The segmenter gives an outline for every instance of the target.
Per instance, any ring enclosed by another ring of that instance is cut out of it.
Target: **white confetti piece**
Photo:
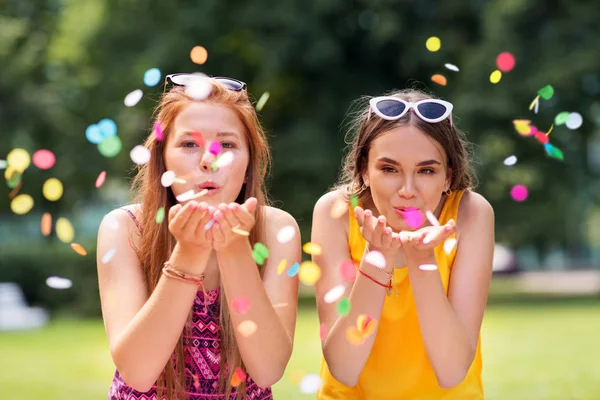
[[[313,394],[318,391],[322,384],[322,380],[318,374],[306,374],[302,379],[299,386],[300,388],[300,392],[304,394]]]
[[[193,189],[183,193],[176,197],[177,201],[179,202],[183,202],[187,201],[191,199],[195,196],[196,193]]]
[[[516,164],[517,162],[517,157],[513,155],[512,155],[508,157],[503,162],[505,166],[512,166]]]
[[[164,187],[170,187],[174,182],[176,178],[175,172],[171,171],[166,171],[161,177],[161,185]]]
[[[455,65],[454,64],[446,63],[444,67],[452,71],[459,72],[459,68]]]
[[[447,255],[450,255],[452,251],[456,245],[457,244],[457,240],[454,238],[450,238],[445,241],[443,246],[444,250]]]
[[[67,289],[72,287],[72,281],[68,279],[55,276],[54,276],[47,278],[46,282],[47,286],[51,287],[51,288],[60,290]]]
[[[432,226],[440,226],[440,224],[438,220],[432,212],[428,210],[426,213],[425,213],[428,220]]]
[[[228,152],[223,153],[219,156],[215,162],[215,164],[217,168],[222,168],[232,163],[234,157],[232,152],[228,151]]]
[[[119,229],[119,223],[116,218],[113,215],[109,214],[104,217],[104,225],[109,229],[115,231]]]
[[[277,235],[277,239],[279,243],[287,243],[292,240],[295,236],[296,233],[296,229],[292,226],[286,226],[279,230],[279,231]]]
[[[206,225],[205,223],[204,230],[208,230],[213,226],[216,221],[215,219],[211,219]]]
[[[566,123],[567,128],[574,130],[580,128],[583,122],[582,115],[576,112],[571,112],[573,113],[570,113]]]
[[[334,287],[327,292],[324,297],[324,301],[329,304],[333,303],[340,299],[344,294],[346,289],[344,285],[341,284]]]
[[[116,252],[116,250],[117,249],[113,248],[106,252],[102,259],[102,263],[105,264],[109,263],[112,259],[114,256]]]
[[[139,165],[143,165],[149,162],[151,157],[151,154],[149,149],[142,145],[137,145],[131,150],[130,155],[131,159],[135,164]]]
[[[136,89],[128,94],[125,98],[124,101],[125,106],[130,107],[137,105],[142,98],[143,96],[143,91],[139,89]]]
[[[195,100],[201,101],[207,99],[210,95],[212,91],[213,86],[211,81],[203,74],[195,74],[194,76],[190,76],[187,81],[185,85],[185,92],[187,96]]]
[[[365,255],[365,261],[370,264],[378,268],[383,269],[386,267],[386,262],[385,258],[381,252],[374,250],[376,251],[371,251]]]
[[[437,265],[435,264],[423,264],[419,266],[419,269],[425,271],[433,271],[438,269]]]

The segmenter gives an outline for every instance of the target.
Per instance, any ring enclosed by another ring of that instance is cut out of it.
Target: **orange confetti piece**
[[[16,196],[23,185],[23,181],[19,182],[17,186],[12,190],[11,191],[8,196],[10,200],[11,199],[12,199]]]
[[[238,327],[238,330],[243,336],[248,337],[252,335],[256,332],[257,328],[257,327],[256,323],[250,320],[245,320],[240,323]]]
[[[311,255],[319,255],[322,253],[322,249],[320,245],[314,243],[308,242],[303,246],[303,251],[308,254]]]
[[[46,212],[42,215],[41,222],[41,231],[42,235],[47,237],[51,234],[52,224],[52,218],[51,214]]]
[[[442,86],[446,86],[447,82],[447,78],[440,74],[436,74],[432,76],[431,79],[433,82],[438,84]]]
[[[361,333],[357,328],[353,327],[349,327],[346,332],[346,335],[347,339],[351,344],[356,345],[360,345],[364,343],[365,339]]]
[[[190,57],[192,61],[196,64],[204,64],[207,60],[208,56],[208,52],[207,51],[204,47],[200,46],[196,46],[194,47],[193,47],[190,53]]]
[[[72,247],[74,251],[83,256],[87,256],[87,252],[82,245],[75,243],[71,243],[71,247]]]

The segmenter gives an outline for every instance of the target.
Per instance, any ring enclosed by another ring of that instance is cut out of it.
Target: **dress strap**
[[[133,212],[128,209],[123,207],[124,208],[120,208],[129,214],[129,215],[135,223],[140,233],[141,235],[142,233],[142,228],[140,223],[136,216],[133,213]]]

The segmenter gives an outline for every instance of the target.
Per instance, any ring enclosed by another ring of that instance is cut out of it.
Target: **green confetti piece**
[[[562,161],[564,158],[562,151],[556,147],[549,143],[546,143],[544,146],[547,154],[551,157]]]
[[[122,147],[122,142],[118,136],[111,136],[106,138],[98,145],[98,149],[100,153],[104,156],[109,158],[117,155],[121,151]]]
[[[165,211],[164,207],[162,207],[158,209],[155,219],[157,224],[161,224],[163,222],[165,215]]]
[[[254,244],[254,251],[263,258],[268,258],[269,256],[269,252],[267,248],[264,244],[258,242]]]
[[[343,297],[337,304],[337,313],[341,316],[345,316],[349,314],[351,307],[350,299],[347,297]]]
[[[270,94],[269,92],[265,92],[260,98],[257,103],[256,107],[256,111],[260,112],[262,110],[270,96]]]
[[[17,171],[13,171],[10,175],[7,181],[7,184],[9,188],[13,189],[18,186],[18,185],[21,181],[22,177],[21,173]]]
[[[264,261],[264,258],[255,250],[252,251],[252,256],[255,262],[259,265],[263,265]]]
[[[212,163],[211,167],[212,171],[217,171],[218,168],[216,162],[218,160],[216,160]]]
[[[353,195],[350,202],[352,209],[353,209],[358,206],[358,197],[359,196]]]
[[[558,114],[557,114],[555,118],[555,125],[562,125],[566,123],[569,118],[570,113],[568,112],[562,112]]]
[[[554,93],[554,90],[552,86],[550,85],[546,85],[546,86],[542,88],[538,91],[538,95],[540,95],[543,99],[548,100],[549,100],[553,97]]]

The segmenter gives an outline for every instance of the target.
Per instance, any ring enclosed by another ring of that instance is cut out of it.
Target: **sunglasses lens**
[[[244,89],[245,88],[245,84],[243,82],[228,78],[224,78],[220,77],[218,78],[214,78],[216,79],[222,84],[228,87],[232,90],[236,91],[240,91]]]
[[[381,100],[376,103],[376,106],[379,112],[388,117],[395,117],[401,114],[405,110],[406,106],[402,102],[391,100]]]
[[[436,119],[440,118],[447,112],[447,108],[443,105],[435,102],[426,102],[418,105],[418,110],[423,117],[430,119]]]

